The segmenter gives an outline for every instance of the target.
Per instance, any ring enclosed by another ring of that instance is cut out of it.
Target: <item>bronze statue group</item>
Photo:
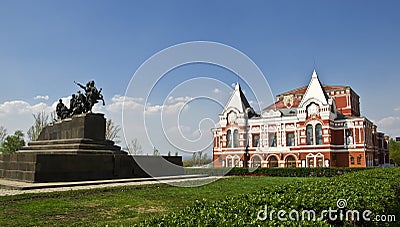
[[[74,81],[75,84],[82,88],[86,92],[83,95],[79,90],[76,94],[72,94],[72,97],[70,101],[70,107],[68,108],[65,106],[61,99],[59,99],[59,102],[56,107],[56,112],[58,119],[63,119],[71,117],[78,114],[86,113],[91,112],[94,105],[100,100],[104,103],[102,104],[105,105],[105,102],[101,93],[102,89],[98,90],[95,86],[95,82],[92,80],[84,86],[81,84]]]

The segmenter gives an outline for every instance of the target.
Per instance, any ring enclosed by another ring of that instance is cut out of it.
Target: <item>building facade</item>
[[[278,95],[275,103],[257,113],[253,110],[241,89],[239,83],[235,85],[235,89],[223,111],[219,116],[219,121],[213,131],[214,138],[213,157],[215,167],[328,167],[332,166],[343,167],[361,167],[383,165],[389,163],[388,137],[377,131],[376,125],[365,117],[360,115],[360,107],[359,96],[348,86],[328,86],[322,85],[314,69],[309,85]]]

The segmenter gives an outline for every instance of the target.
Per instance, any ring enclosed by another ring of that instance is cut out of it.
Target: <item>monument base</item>
[[[131,156],[124,153],[106,153],[84,152],[78,152],[74,154],[24,152],[22,153],[17,153],[0,155],[0,178],[29,182],[59,182],[74,181],[97,180],[149,177],[170,176],[184,174],[182,166],[182,156]],[[151,166],[146,165],[151,164]]]
[[[23,148],[16,153],[0,155],[0,178],[29,182],[55,182],[116,179],[139,177],[151,177],[181,175],[183,174],[182,161],[182,157],[178,156],[130,156],[112,141],[105,139],[105,119],[103,114],[95,114],[89,113],[87,114],[77,115],[45,127],[40,134],[38,141],[28,142],[28,146]]]

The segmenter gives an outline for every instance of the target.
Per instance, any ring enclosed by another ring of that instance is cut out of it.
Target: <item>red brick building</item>
[[[327,167],[331,166],[354,167],[376,166],[389,163],[388,138],[383,133],[377,132],[377,127],[370,120],[360,115],[360,107],[359,96],[348,86],[322,86],[315,69],[309,85],[278,95],[275,103],[262,110],[261,113],[256,113],[250,105],[238,84],[223,111],[219,116],[219,121],[213,130],[214,138],[213,158],[215,167],[247,166],[252,167]]]

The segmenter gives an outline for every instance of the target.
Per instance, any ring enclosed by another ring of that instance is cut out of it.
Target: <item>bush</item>
[[[234,168],[185,168],[185,174],[205,174],[211,176],[221,176],[225,175],[230,176],[245,176],[249,175],[254,176],[269,176],[292,177],[330,177],[344,174],[345,173],[355,172],[372,168],[376,167],[363,168],[335,167],[313,168],[256,168],[258,169],[240,168],[236,167]]]
[[[222,201],[214,201],[200,200],[191,206],[177,212],[166,215],[160,218],[154,218],[145,221],[138,226],[156,225],[161,226],[218,226],[269,225],[299,226],[330,225],[340,226],[347,225],[363,225],[374,226],[389,225],[398,226],[399,222],[369,222],[362,219],[355,221],[346,221],[345,218],[334,220],[329,219],[305,221],[279,221],[276,212],[270,221],[269,217],[264,221],[258,220],[256,215],[267,206],[268,211],[274,211],[285,210],[287,219],[290,211],[295,210],[300,213],[307,210],[315,210],[318,219],[323,210],[334,209],[341,211],[345,214],[347,210],[356,210],[361,213],[366,210],[372,211],[370,217],[372,221],[377,215],[390,214],[400,218],[400,168],[393,168],[381,169],[375,168],[330,178],[322,178],[309,182],[302,182],[266,188],[258,192],[234,197],[228,197]],[[341,199],[347,202],[340,210],[337,203]]]
[[[345,173],[355,172],[368,169],[364,168],[334,167],[323,167],[319,168],[258,168],[254,170],[246,168],[232,168],[228,175],[252,175],[269,176],[292,177],[330,177],[344,174]]]

